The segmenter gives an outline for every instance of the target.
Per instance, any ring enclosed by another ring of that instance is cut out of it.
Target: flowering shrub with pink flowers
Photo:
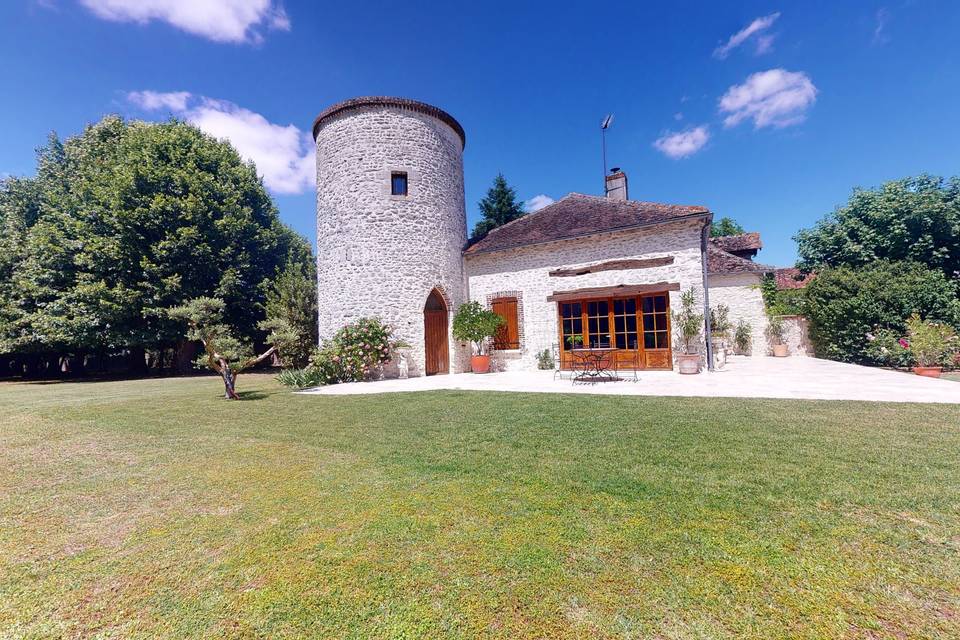
[[[867,352],[879,362],[897,367],[924,366],[956,366],[960,357],[960,340],[951,326],[945,323],[924,320],[917,314],[913,314],[906,322],[906,335],[902,336],[893,330],[881,329],[867,335],[868,346]]]
[[[309,365],[304,369],[283,374],[278,378],[281,383],[300,388],[346,382],[368,380],[378,375],[384,365],[391,361],[394,350],[405,345],[394,337],[392,328],[377,318],[363,318],[343,327],[330,339],[325,341],[311,355]]]

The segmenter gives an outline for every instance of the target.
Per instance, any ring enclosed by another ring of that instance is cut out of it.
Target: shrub
[[[306,367],[301,369],[283,369],[277,376],[276,380],[285,386],[297,389],[304,389],[319,386],[325,383],[319,371],[310,367]]]
[[[482,307],[476,300],[462,304],[459,308],[454,318],[452,328],[453,334],[456,339],[473,343],[475,352],[479,355],[484,354],[487,349],[489,338],[493,337],[504,320],[502,316]]]
[[[543,370],[554,370],[554,360],[553,355],[550,349],[544,349],[537,354],[537,361],[538,369]]]
[[[744,354],[750,351],[752,344],[752,326],[740,318],[736,327],[734,337],[734,343],[739,353]]]
[[[806,289],[787,289],[781,290],[777,288],[775,277],[771,274],[767,274],[762,277],[760,288],[767,313],[771,315],[805,315],[806,299]]]
[[[927,367],[951,365],[958,350],[957,335],[953,328],[945,323],[924,321],[917,314],[913,314],[907,321],[907,349],[913,354],[913,358],[918,365]]]
[[[784,344],[785,336],[785,328],[783,320],[779,315],[771,315],[768,320],[767,334],[773,344],[778,345]]]
[[[699,352],[698,341],[701,334],[704,318],[703,314],[697,313],[697,304],[693,289],[689,289],[681,293],[680,298],[681,303],[679,312],[673,312],[674,327],[683,344],[685,354],[695,354]]]
[[[729,307],[724,304],[720,304],[716,307],[710,309],[711,330],[712,334],[716,336],[728,336],[733,327],[733,325],[729,318]]]
[[[310,357],[309,365],[300,373],[287,373],[284,379],[292,383],[287,386],[297,386],[301,384],[313,386],[365,380],[370,378],[392,359],[393,352],[406,344],[394,339],[392,327],[375,318],[363,318],[343,327],[330,339],[325,341]]]
[[[948,279],[940,272],[916,263],[879,261],[864,267],[843,267],[822,270],[806,289],[806,314],[810,324],[810,337],[818,355],[831,359],[850,362],[878,363],[877,354],[866,337],[882,329],[890,329],[901,335],[905,335],[907,319],[914,313],[934,321],[946,322],[956,327],[960,318],[960,303],[957,299],[956,283]]]

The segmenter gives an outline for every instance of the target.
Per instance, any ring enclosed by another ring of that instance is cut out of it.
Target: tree
[[[801,268],[818,271],[825,267],[854,266],[865,265],[877,260],[908,260],[922,263],[952,278],[960,277],[960,176],[946,180],[940,177],[922,175],[917,177],[888,182],[878,189],[856,189],[846,204],[821,220],[811,229],[802,230],[796,237]]]
[[[874,362],[867,338],[879,329],[892,330],[903,336],[908,318],[915,313],[929,320],[942,321],[960,327],[960,302],[957,298],[956,282],[946,277],[942,272],[914,262],[877,261],[868,265],[856,267],[844,266],[820,270],[805,290],[805,311],[810,324],[810,336],[818,356],[848,362]]]
[[[501,172],[494,180],[493,184],[485,196],[478,204],[482,218],[475,226],[471,235],[471,241],[479,240],[495,228],[522,217],[526,213],[522,203],[518,201],[515,190],[509,186]]]
[[[269,347],[258,355],[254,355],[252,344],[237,337],[223,319],[226,306],[222,299],[207,297],[199,297],[191,300],[184,304],[167,310],[165,314],[173,321],[185,322],[187,326],[187,338],[202,342],[204,353],[196,363],[201,366],[205,365],[220,375],[224,383],[226,399],[239,399],[236,389],[236,378],[244,371],[256,366],[299,339],[297,332],[282,320],[277,317],[260,322],[261,328],[269,331],[266,341]]]
[[[454,337],[459,340],[473,343],[476,354],[481,355],[486,353],[488,340],[495,335],[498,329],[505,321],[503,317],[485,308],[478,301],[471,301],[463,304],[459,307],[453,321],[452,330]]]
[[[725,216],[712,223],[710,233],[711,237],[719,237],[737,235],[745,233],[745,231],[743,227],[733,219]]]
[[[293,339],[286,342],[284,348],[278,352],[283,366],[301,368],[307,366],[310,356],[317,347],[318,337],[317,289],[316,270],[300,262],[291,261],[272,281],[267,289],[265,306],[267,318],[271,329],[277,328],[276,321],[281,322],[294,333]]]
[[[262,339],[264,332],[257,325],[264,319],[265,283],[289,261],[310,261],[307,243],[282,223],[252,164],[243,161],[232,147],[183,122],[145,123],[109,116],[62,143],[54,134],[38,154],[38,175],[30,181],[31,202],[19,207],[35,218],[22,239],[23,252],[6,286],[0,285],[0,306],[10,318],[0,329],[0,343],[16,350],[131,352],[143,367],[143,349],[169,345],[182,339],[182,329],[164,310],[201,296],[222,299],[231,331],[247,342]],[[7,202],[11,199],[9,185],[4,190]]]

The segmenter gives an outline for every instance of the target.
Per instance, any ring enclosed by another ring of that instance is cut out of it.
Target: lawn
[[[222,401],[217,379],[0,385],[0,638],[292,637],[327,638],[853,638],[960,637],[960,406],[726,399],[630,398],[454,392],[343,397],[292,396],[265,375],[240,377],[241,402]]]

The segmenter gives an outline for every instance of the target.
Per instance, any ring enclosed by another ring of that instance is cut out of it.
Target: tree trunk
[[[146,372],[146,356],[144,348],[141,346],[129,347],[128,357],[127,355],[129,373],[133,375],[144,375]]]
[[[238,400],[239,396],[236,392],[235,387],[237,374],[232,372],[228,364],[224,363],[221,366],[221,374],[225,387],[225,399],[232,400]]]

